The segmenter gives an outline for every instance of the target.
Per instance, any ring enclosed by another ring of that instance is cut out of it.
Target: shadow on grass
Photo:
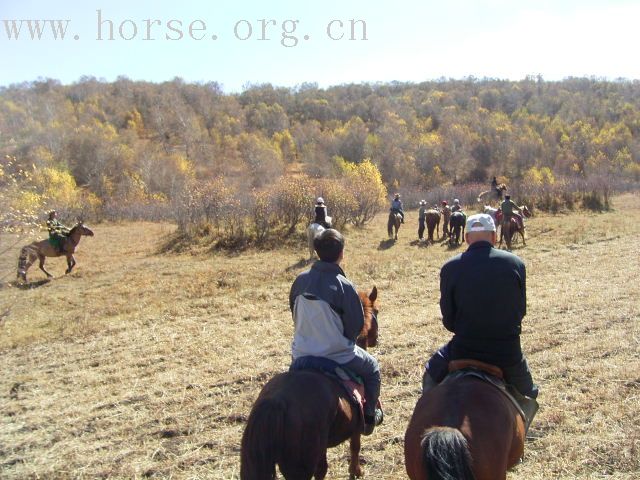
[[[463,246],[461,242],[460,244],[454,242],[452,243],[451,243],[447,241],[442,244],[446,245],[448,250],[452,251],[457,250]]]
[[[389,239],[385,240],[382,240],[379,245],[378,248],[378,250],[386,250],[390,248],[395,245],[396,241],[393,239]]]
[[[288,272],[300,269],[301,268],[305,267],[315,262],[315,259],[303,259],[305,258],[301,259],[297,262],[285,268],[285,272]]]
[[[420,241],[422,240],[414,240],[409,243],[410,246],[416,246],[419,248],[426,248],[428,247],[433,243],[427,240]]]
[[[247,236],[221,236],[210,230],[205,230],[201,232],[189,233],[177,231],[163,238],[156,250],[156,254],[207,253],[220,253],[230,257],[236,257],[249,250],[262,251],[271,251],[285,249],[302,249],[306,244],[306,237],[302,234],[290,234],[284,233],[260,240]]]
[[[51,282],[53,280],[50,278],[49,278],[28,282],[7,282],[6,284],[2,284],[0,288],[5,287],[13,287],[17,288],[21,290],[28,290],[38,288]]]

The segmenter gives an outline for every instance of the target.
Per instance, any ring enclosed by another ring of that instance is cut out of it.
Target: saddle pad
[[[525,414],[523,409],[514,395],[516,392],[519,396],[524,397],[518,392],[507,387],[504,381],[499,378],[473,367],[469,367],[460,370],[456,370],[448,374],[442,382],[442,384],[458,379],[469,376],[475,377],[485,381],[497,388],[510,400],[524,420],[525,424],[528,424],[529,420]]]
[[[363,409],[366,402],[363,383],[362,379],[357,375],[346,368],[331,360],[325,358],[308,356],[302,357],[295,360],[290,367],[290,371],[303,370],[316,370],[337,381],[345,391],[353,406],[357,408],[360,413],[360,418],[364,423],[364,414]]]

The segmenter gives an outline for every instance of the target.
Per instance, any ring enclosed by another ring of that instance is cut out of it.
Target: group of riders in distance
[[[426,202],[421,202],[419,235],[421,239],[432,212],[445,218],[444,232],[452,236],[459,225],[469,250],[447,261],[440,271],[440,304],[443,326],[454,334],[450,342],[439,348],[426,363],[422,382],[422,392],[405,433],[405,467],[411,480],[445,478],[485,480],[505,479],[507,470],[517,464],[523,455],[525,434],[538,409],[538,392],[520,345],[521,322],[526,312],[526,272],[524,263],[514,254],[495,248],[497,233],[495,217],[486,212],[466,217],[457,198],[450,208],[445,200],[441,206],[426,210]],[[378,291],[375,285],[369,293],[357,290],[342,268],[346,241],[340,232],[332,228],[323,197],[316,199],[314,222],[308,228],[310,254],[316,253],[319,259],[297,277],[290,288],[289,303],[294,327],[289,371],[275,375],[261,390],[248,417],[242,439],[240,479],[245,480],[276,479],[276,467],[286,479],[324,479],[327,473],[327,449],[350,440],[349,478],[363,476],[360,460],[361,435],[371,435],[384,418],[380,397],[382,375],[376,358],[366,351],[378,343]],[[394,194],[388,221],[397,230],[405,218],[401,196]],[[523,210],[506,197],[501,205],[503,231],[507,220],[522,223],[515,213]]]
[[[427,232],[427,242],[435,243],[434,234],[440,237],[440,224],[442,220],[442,238],[451,245],[458,245],[464,240],[465,226],[467,215],[464,211],[459,199],[454,199],[451,207],[447,200],[442,200],[440,205],[427,206],[426,200],[419,201],[418,221],[418,238],[421,242],[425,240],[424,235],[426,228]],[[494,195],[499,203],[498,207],[494,208],[489,205],[484,205],[484,213],[489,214],[500,229],[499,246],[504,241],[510,250],[515,234],[519,234],[526,245],[524,216],[530,216],[530,212],[526,206],[518,206],[506,192],[506,184],[499,184],[494,176],[491,185],[491,190],[481,193],[478,198],[478,202],[488,194]],[[318,197],[315,206],[315,217],[309,229],[309,242],[310,256],[314,256],[312,241],[323,229],[331,228],[331,218],[327,213],[327,207],[322,197]],[[398,239],[398,232],[401,225],[405,223],[405,213],[400,193],[395,193],[390,208],[387,225],[387,231],[389,238]]]

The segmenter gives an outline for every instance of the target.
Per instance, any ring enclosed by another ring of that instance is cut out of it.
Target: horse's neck
[[[78,245],[80,241],[82,235],[80,231],[80,229],[75,229],[77,230],[72,231],[68,237],[67,236],[68,239],[74,247]]]

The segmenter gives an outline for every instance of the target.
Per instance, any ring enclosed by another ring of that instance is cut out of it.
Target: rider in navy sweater
[[[442,267],[440,275],[440,303],[443,325],[454,334],[452,340],[432,356],[427,365],[423,379],[423,390],[427,390],[444,379],[448,371],[448,360],[463,359],[474,359],[500,367],[503,371],[506,380],[524,395],[536,398],[539,390],[534,384],[520,344],[521,322],[526,313],[526,272],[524,263],[516,255],[493,248],[496,240],[495,224],[489,215],[479,214],[469,217],[466,228],[466,239],[469,246],[467,251],[451,259]]]

